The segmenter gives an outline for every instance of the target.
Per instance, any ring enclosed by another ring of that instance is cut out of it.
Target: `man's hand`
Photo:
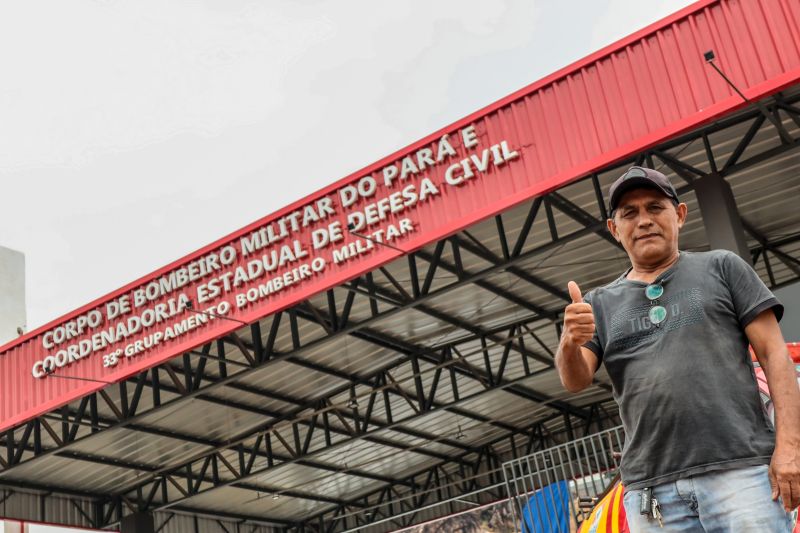
[[[564,340],[571,345],[580,347],[587,342],[592,339],[595,329],[595,324],[594,315],[591,306],[583,301],[582,294],[578,285],[573,281],[568,282],[568,289],[572,302],[566,306],[564,314],[564,325],[563,332]]]
[[[773,500],[777,500],[779,496],[787,512],[791,512],[800,505],[800,451],[798,443],[788,444],[777,441],[769,469],[769,475]]]
[[[590,385],[599,364],[599,359],[593,351],[582,346],[588,341],[592,339],[595,329],[594,315],[591,306],[583,301],[580,289],[575,282],[569,281],[568,289],[572,302],[566,306],[564,314],[564,325],[561,338],[555,360],[561,381],[565,388],[571,392],[579,392]]]
[[[776,444],[769,470],[773,499],[780,497],[787,511],[791,511],[800,504],[800,394],[795,369],[773,311],[769,309],[762,312],[745,327],[745,332],[766,377],[775,411]]]

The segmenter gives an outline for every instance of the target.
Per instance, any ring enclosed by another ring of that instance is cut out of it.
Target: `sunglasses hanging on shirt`
[[[666,308],[658,303],[660,298],[664,292],[664,286],[660,283],[649,284],[645,289],[645,294],[649,301],[651,306],[648,313],[649,320],[657,327],[667,318],[667,312]]]

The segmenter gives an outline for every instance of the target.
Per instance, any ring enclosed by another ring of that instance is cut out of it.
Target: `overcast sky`
[[[398,2],[352,1],[99,1],[93,0],[5,2],[0,19],[0,174],[4,190],[0,222],[0,244],[26,253],[28,329],[33,329],[260,218],[552,72],[691,3],[685,0],[637,0],[402,1]]]

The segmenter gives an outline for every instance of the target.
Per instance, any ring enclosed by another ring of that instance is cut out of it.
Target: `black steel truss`
[[[451,457],[445,457],[431,465],[397,479],[387,478],[381,480],[381,485],[366,492],[354,500],[321,499],[332,506],[316,515],[294,523],[283,520],[216,512],[211,515],[244,523],[280,526],[288,533],[298,531],[335,531],[341,528],[364,526],[377,520],[392,519],[397,512],[404,513],[403,517],[391,521],[394,526],[406,526],[413,523],[418,509],[427,503],[439,500],[450,500],[462,493],[475,492],[477,502],[484,503],[502,498],[500,465],[504,460],[521,456],[574,439],[578,430],[584,436],[619,424],[618,416],[600,402],[587,406],[589,417],[585,419],[556,414],[547,419],[540,420],[516,433],[506,435]],[[41,486],[35,483],[4,481],[5,486],[65,495],[94,500],[91,512],[80,506],[75,506],[89,527],[100,528],[115,524],[125,513],[143,510],[140,490],[138,499],[119,496],[108,498],[103,495],[67,489]],[[213,482],[214,474],[203,471],[190,478],[169,480],[172,485]],[[209,514],[193,508],[175,505],[170,507],[171,511],[204,515]],[[551,420],[563,417],[567,426],[557,431],[549,431],[548,424]],[[464,504],[457,501],[447,501],[446,508],[449,513],[463,508]],[[301,493],[284,490],[279,492],[280,496],[308,498]],[[217,468],[233,468],[227,463],[220,463]],[[14,491],[3,491],[3,497],[8,498]],[[259,492],[269,492],[260,487],[251,489]],[[506,451],[500,455],[497,451],[500,447]]]
[[[468,503],[456,501],[459,496],[472,493],[475,504],[489,503],[507,497],[503,488],[501,466],[504,461],[524,456],[574,439],[579,431],[582,436],[618,425],[619,418],[605,410],[602,403],[596,403],[589,406],[592,416],[587,419],[576,420],[568,415],[552,415],[551,419],[564,416],[565,428],[552,433],[548,428],[549,419],[541,420],[526,429],[523,433],[504,436],[480,447],[476,453],[464,454],[474,457],[467,464],[447,462],[422,469],[408,478],[412,482],[402,484],[395,482],[375,489],[348,503],[307,518],[289,529],[289,532],[331,532],[370,525],[378,520],[385,520],[395,527],[407,527],[413,524],[421,507],[434,502],[441,501],[446,513],[454,513],[472,506]],[[506,452],[500,453],[495,450],[505,443]]]
[[[420,472],[433,479],[445,477],[444,466],[468,470],[483,461],[499,459],[484,445],[475,449],[451,435],[434,434],[413,428],[413,422],[431,413],[442,410],[504,432],[502,439],[518,439],[531,429],[474,413],[462,406],[474,398],[501,390],[535,406],[548,405],[551,419],[591,421],[597,409],[553,398],[524,384],[526,378],[552,370],[552,349],[537,336],[535,328],[546,322],[557,330],[562,305],[549,307],[519,297],[512,291],[488,280],[492,275],[502,271],[564,303],[569,295],[520,265],[592,233],[618,247],[605,230],[606,209],[597,173],[588,177],[597,197],[592,212],[577,205],[559,190],[533,200],[519,232],[511,238],[502,214],[494,218],[500,250],[493,250],[466,230],[437,243],[433,249],[410,254],[402,276],[384,266],[326,293],[324,298],[306,301],[115,385],[5,432],[0,440],[0,484],[13,485],[8,476],[19,466],[53,455],[135,471],[144,475],[109,498],[96,495],[98,508],[92,524],[105,525],[116,522],[127,509],[191,510],[191,497],[228,486],[310,500],[333,507],[295,527],[335,530],[368,519],[391,516],[400,494],[407,494],[416,507],[445,493],[408,477],[396,478],[371,472],[368,466],[332,464],[314,456],[361,440],[419,456],[421,461],[437,461]],[[776,128],[758,108],[752,108],[655,147],[621,164],[638,163],[668,167],[687,183],[681,190],[690,190],[694,180],[713,173],[726,177],[797,147],[799,140],[783,134],[779,145],[752,154],[752,142],[763,128]],[[146,424],[145,417],[190,399],[264,415],[264,423],[223,442]],[[121,428],[197,444],[199,451],[190,461],[168,465],[134,464],[74,450],[97,432]],[[375,492],[344,500],[330,496],[251,482],[256,475],[293,464],[308,466],[333,474],[346,474],[382,484]],[[525,311],[524,318],[490,329],[436,308],[435,299],[464,286],[475,286]],[[313,401],[246,385],[240,378],[282,361],[338,378],[341,384]],[[306,354],[338,338],[353,338],[394,354],[383,367],[364,375],[345,372],[308,359]],[[460,332],[457,340],[433,345],[414,344],[380,330],[379,323],[411,308]],[[776,287],[772,257],[800,278],[800,260],[781,249],[800,240],[800,234],[771,240],[745,219],[744,230],[759,244],[751,250],[754,262],[763,261],[771,287]],[[778,94],[764,106],[781,124],[785,117],[800,128],[800,96],[788,98]],[[290,404],[289,410],[271,410],[215,395],[225,387]],[[744,125],[748,128],[730,155],[722,161],[710,139],[720,131]],[[707,157],[703,166],[681,160],[682,150],[696,142],[701,143]],[[448,446],[449,454],[412,445],[391,437],[401,435]],[[532,243],[531,230],[539,219],[547,224],[550,240]],[[581,230],[566,231],[559,227],[557,213],[581,225]],[[464,347],[478,345],[483,365],[463,356]],[[368,302],[369,316],[352,317],[357,302]],[[286,333],[292,340],[290,349],[277,350],[277,338]],[[460,390],[468,383],[480,383],[480,392],[464,395]],[[480,270],[464,267],[466,257],[481,259]],[[341,399],[349,393],[362,401],[351,409]],[[510,379],[505,370],[516,361],[523,371]],[[244,517],[251,520],[296,526],[270,517]],[[394,375],[410,376],[402,384]],[[432,376],[431,386],[424,386],[426,376]],[[420,487],[429,487],[423,500]]]

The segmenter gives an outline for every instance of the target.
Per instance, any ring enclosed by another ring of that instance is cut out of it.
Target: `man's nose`
[[[649,214],[645,211],[644,213],[640,213],[638,219],[638,226],[642,227],[646,227],[652,225],[653,223],[652,219]]]

